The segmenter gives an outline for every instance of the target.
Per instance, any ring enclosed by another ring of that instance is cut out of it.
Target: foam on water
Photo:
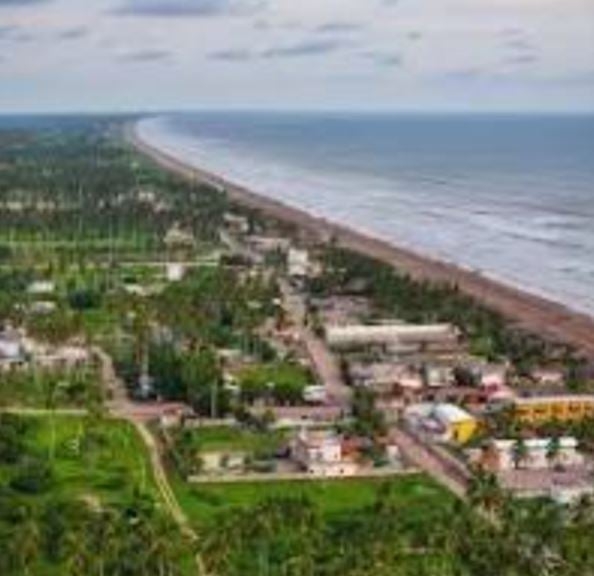
[[[450,261],[552,299],[594,316],[594,118],[417,118],[346,116],[206,114],[150,118],[138,124],[141,138],[188,163],[222,175],[257,192],[428,255]]]

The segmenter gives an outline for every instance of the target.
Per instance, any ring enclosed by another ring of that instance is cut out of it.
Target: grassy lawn
[[[27,454],[49,459],[54,437],[53,480],[50,490],[39,496],[33,497],[51,499],[56,497],[79,498],[93,498],[105,503],[119,504],[128,501],[133,490],[138,488],[152,495],[157,495],[151,468],[145,448],[133,427],[127,422],[105,420],[93,426],[83,417],[58,416],[52,417],[25,417],[29,425],[26,438]],[[7,481],[13,472],[10,466],[0,466],[0,478]]]
[[[323,513],[329,516],[356,510],[373,503],[378,488],[385,482],[390,482],[396,501],[402,503],[403,511],[410,522],[430,522],[431,514],[442,512],[452,501],[452,496],[423,475],[396,477],[389,480],[371,479],[354,479],[307,481],[285,481],[258,483],[191,485],[178,478],[172,479],[173,486],[181,506],[192,520],[197,523],[211,521],[218,513],[233,507],[249,507],[270,496],[292,496],[305,495],[319,505]]]
[[[225,426],[226,427],[206,427],[193,430],[193,439],[201,452],[222,452],[226,451],[253,452],[263,449],[267,450],[280,448],[288,436],[285,431],[275,431],[264,434],[244,429]]]

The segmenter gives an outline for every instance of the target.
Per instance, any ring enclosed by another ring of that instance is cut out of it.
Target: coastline
[[[282,221],[292,223],[302,230],[321,238],[333,237],[339,246],[375,258],[411,275],[415,279],[439,283],[457,284],[461,291],[499,312],[507,318],[521,326],[546,338],[570,344],[594,361],[594,319],[582,313],[574,311],[559,303],[513,287],[451,263],[434,259],[374,237],[341,224],[337,224],[271,198],[266,197],[211,172],[191,166],[141,139],[134,122],[126,125],[124,132],[125,140],[141,153],[150,158],[161,167],[188,179],[201,181],[214,187],[223,188],[233,202],[262,212]]]

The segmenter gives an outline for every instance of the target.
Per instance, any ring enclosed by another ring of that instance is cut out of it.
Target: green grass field
[[[234,507],[249,507],[270,496],[294,496],[304,495],[310,498],[319,506],[322,513],[329,516],[357,510],[373,503],[378,489],[384,483],[389,483],[394,492],[396,501],[401,503],[409,521],[430,522],[431,514],[441,512],[452,503],[452,496],[422,474],[384,479],[348,479],[309,481],[275,481],[260,483],[210,484],[191,485],[178,478],[172,478],[173,487],[180,504],[192,521],[198,524],[213,520],[217,514]]]
[[[193,431],[192,437],[201,452],[222,452],[226,451],[255,452],[262,449],[267,450],[274,450],[281,447],[287,437],[286,433],[282,431],[275,431],[264,434],[245,429],[225,426],[226,427],[208,427],[198,428]]]
[[[48,416],[25,418],[29,425],[26,438],[27,454],[44,458],[50,458],[53,470],[53,479],[50,490],[34,498],[91,498],[108,504],[122,504],[129,500],[133,490],[137,489],[155,496],[157,492],[146,450],[133,427],[127,422],[104,420],[93,426],[85,418],[56,415],[53,420]],[[10,466],[0,465],[0,478],[7,481],[14,472]],[[54,448],[52,460],[52,444]]]

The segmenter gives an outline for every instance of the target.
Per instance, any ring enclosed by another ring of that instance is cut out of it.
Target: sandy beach
[[[594,318],[571,310],[558,303],[517,289],[452,264],[432,259],[341,225],[336,224],[296,208],[258,194],[221,176],[188,165],[150,145],[140,139],[133,123],[126,127],[125,137],[140,152],[149,157],[163,168],[189,179],[224,188],[232,201],[260,211],[282,221],[293,223],[302,229],[321,238],[333,236],[339,245],[385,262],[417,279],[422,279],[434,282],[457,284],[462,291],[501,313],[509,319],[531,331],[550,339],[564,342],[573,345],[594,361]]]

